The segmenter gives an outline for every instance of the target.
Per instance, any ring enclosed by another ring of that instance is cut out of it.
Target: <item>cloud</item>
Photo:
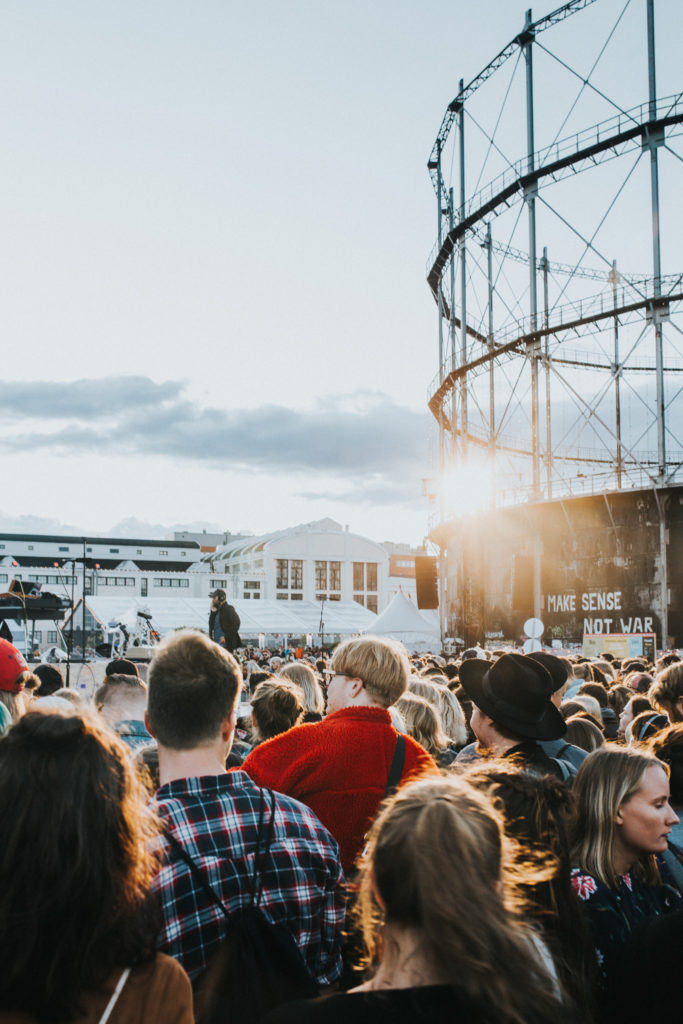
[[[364,478],[351,486],[341,490],[325,489],[300,491],[295,496],[307,500],[324,500],[346,504],[376,506],[401,504],[402,506],[423,509],[425,500],[421,495],[421,487],[419,478],[413,475],[404,477],[386,479],[377,473]]]
[[[123,410],[149,405],[157,406],[178,398],[183,386],[181,382],[166,382],[158,384],[146,377],[128,376],[66,382],[0,382],[0,405],[6,416],[42,419],[67,419],[102,420],[115,416]]]
[[[383,393],[359,390],[356,394],[322,398],[313,409],[297,409],[272,404],[247,408],[200,408],[185,397],[181,382],[156,383],[145,377],[118,377],[101,380],[67,382],[7,383],[0,386],[0,397],[6,417],[16,425],[23,420],[25,429],[5,436],[4,449],[6,453],[48,451],[69,455],[95,451],[103,455],[162,456],[234,470],[252,469],[266,473],[309,472],[355,479],[350,493],[366,493],[357,478],[365,478],[368,487],[383,488],[383,482],[397,476],[414,478],[425,471],[429,416],[398,405]]]

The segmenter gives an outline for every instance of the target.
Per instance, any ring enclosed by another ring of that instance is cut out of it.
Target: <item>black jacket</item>
[[[221,604],[217,610],[212,609],[209,616],[209,635],[213,640],[214,632],[214,627],[217,611],[220,616],[220,625],[225,637],[225,643],[226,649],[233,653],[235,649],[243,646],[242,641],[239,635],[240,618],[235,608],[226,601]]]

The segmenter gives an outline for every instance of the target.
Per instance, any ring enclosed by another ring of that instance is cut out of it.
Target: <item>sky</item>
[[[308,0],[237,2],[230,0],[19,0],[0,2],[0,84],[3,157],[0,163],[0,324],[3,338],[1,397],[4,413],[0,529],[161,535],[174,527],[201,526],[257,534],[328,516],[373,539],[419,543],[427,532],[428,512],[421,481],[434,475],[435,434],[426,405],[428,387],[438,367],[435,306],[425,281],[425,261],[435,239],[436,208],[426,162],[447,103],[522,27],[525,5],[505,0],[345,0],[333,5]],[[602,0],[565,23],[560,41],[588,67],[625,2]],[[632,0],[604,69],[609,82],[634,79],[632,59],[644,31],[644,1]],[[667,18],[675,20],[675,0],[658,0],[663,93],[675,63]],[[553,117],[553,95],[539,93],[539,111]],[[645,79],[634,101],[646,99]]]

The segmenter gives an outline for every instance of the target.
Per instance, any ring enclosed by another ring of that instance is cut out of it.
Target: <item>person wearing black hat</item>
[[[555,707],[559,708],[569,683],[568,670],[565,662],[556,656],[545,652],[533,652],[526,656],[537,661],[549,671],[553,682],[553,691],[551,699]],[[542,741],[540,745],[546,754],[552,758],[558,758],[569,763],[572,777],[584,759],[588,756],[588,752],[577,746],[568,742],[563,737],[555,740]]]
[[[217,589],[208,594],[212,599],[211,609],[209,617],[209,634],[212,639],[232,653],[238,648],[243,646],[242,641],[239,635],[240,618],[235,608],[228,603],[225,591],[221,589]]]
[[[558,761],[548,756],[538,742],[559,739],[566,733],[566,723],[551,699],[555,687],[551,674],[543,664],[524,655],[504,654],[493,664],[481,659],[473,659],[463,662],[460,667],[460,683],[474,706],[470,725],[477,739],[477,749],[498,757],[514,758],[517,763],[540,774],[551,774],[563,779],[564,773]]]

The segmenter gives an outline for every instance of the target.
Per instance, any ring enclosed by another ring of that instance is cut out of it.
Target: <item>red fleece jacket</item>
[[[388,711],[381,708],[360,706],[345,708],[328,715],[322,722],[300,725],[257,746],[247,757],[242,767],[259,786],[266,786],[299,800],[309,806],[339,843],[344,872],[349,873],[364,844],[364,837],[384,796],[397,736]],[[406,736],[405,762],[400,784],[423,774],[439,774],[432,757],[412,737]]]

